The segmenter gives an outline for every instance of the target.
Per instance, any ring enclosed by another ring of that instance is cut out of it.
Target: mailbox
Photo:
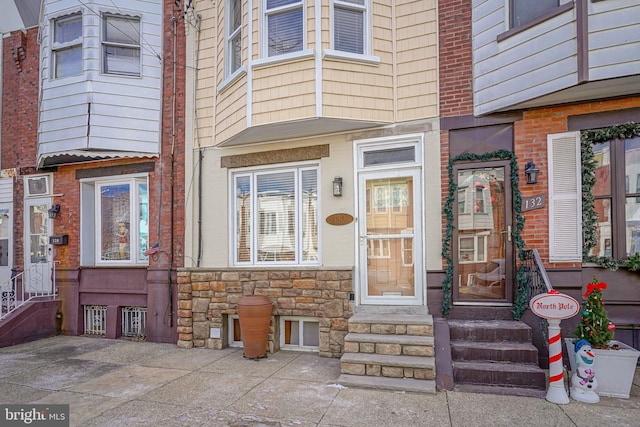
[[[51,235],[53,236],[49,236],[49,244],[54,245],[67,245],[68,243],[68,235]]]

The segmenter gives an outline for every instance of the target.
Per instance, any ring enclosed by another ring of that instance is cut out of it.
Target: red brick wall
[[[471,0],[440,0],[439,5],[439,56],[440,66],[439,77],[440,99],[440,117],[452,117],[473,114],[471,25]]]
[[[526,161],[533,160],[540,171],[537,185],[520,185],[521,195],[525,197],[537,194],[548,194],[547,134],[567,132],[567,117],[577,115],[625,109],[640,106],[640,97],[631,97],[629,98],[606,101],[599,101],[581,104],[536,109],[525,112],[522,120],[514,123],[515,152],[519,160],[520,172],[520,183],[524,182],[523,166]],[[528,248],[537,248],[545,264],[548,260],[548,226],[549,216],[548,207],[545,208],[524,212],[525,220],[525,226],[523,237]],[[554,264],[553,267],[581,267],[581,264]]]
[[[17,31],[2,40],[3,46],[2,101],[2,127],[1,168],[6,169],[16,168],[18,174],[27,174],[35,172],[38,122],[39,48],[37,41],[37,29],[30,29],[25,36],[21,31]],[[22,242],[23,220],[22,210],[23,202],[23,192],[22,179],[14,178],[14,210],[13,214],[14,238],[14,254],[13,265],[20,267],[23,263],[23,246]]]

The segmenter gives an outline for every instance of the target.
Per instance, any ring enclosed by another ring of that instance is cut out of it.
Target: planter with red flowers
[[[608,285],[603,282],[599,282],[594,275],[593,282],[588,284],[580,314],[580,321],[575,331],[576,339],[566,338],[565,342],[572,373],[576,370],[576,356],[574,346],[577,340],[585,340],[589,342],[595,355],[592,368],[597,381],[596,393],[601,396],[624,398],[629,398],[638,358],[640,355],[639,351],[621,342],[614,340],[615,326],[609,319],[605,308],[602,292]]]

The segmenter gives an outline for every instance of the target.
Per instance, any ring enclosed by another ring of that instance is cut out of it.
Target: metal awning
[[[149,153],[129,151],[99,151],[77,150],[69,150],[65,151],[40,154],[38,158],[38,167],[41,168],[84,162],[123,158],[151,158],[158,157],[159,153]]]

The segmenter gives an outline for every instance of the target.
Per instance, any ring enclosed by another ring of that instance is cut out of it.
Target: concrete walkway
[[[230,426],[234,427],[281,426],[361,426],[365,427],[404,426],[601,426],[640,426],[640,369],[636,373],[631,399],[602,398],[600,404],[590,405],[572,401],[567,405],[556,405],[541,399],[456,392],[440,392],[430,395],[339,387],[335,382],[339,376],[339,359],[319,358],[315,353],[279,352],[259,361],[245,360],[240,349],[211,350],[205,349],[184,350],[172,345],[83,337],[59,336],[26,344],[0,349],[0,403],[70,404],[71,426]]]

